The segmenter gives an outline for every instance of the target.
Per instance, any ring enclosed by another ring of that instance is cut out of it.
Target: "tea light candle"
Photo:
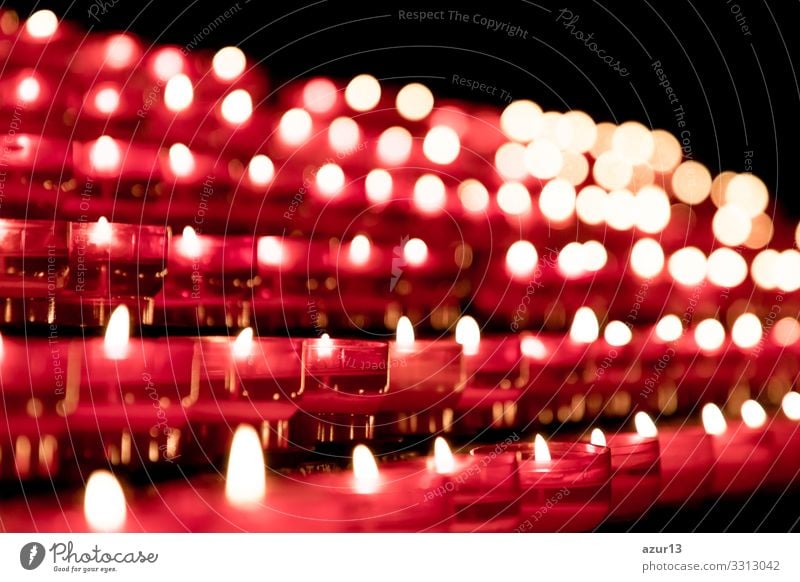
[[[307,510],[316,519],[334,520],[336,531],[399,531],[410,532],[443,530],[447,511],[447,504],[443,498],[434,496],[426,498],[424,493],[437,489],[445,482],[442,476],[428,470],[426,462],[395,462],[379,469],[375,459],[370,450],[364,445],[357,445],[353,451],[353,468],[350,474],[332,474],[311,476],[304,489],[317,495],[323,495],[327,502]]]
[[[765,485],[768,471],[772,466],[774,457],[771,437],[763,428],[767,416],[754,401],[747,401],[754,403],[742,408],[743,421],[728,423],[715,403],[707,403],[702,410],[702,419],[705,430],[712,437],[715,460],[713,467],[714,479],[711,490],[714,495],[742,495],[749,494]]]
[[[769,430],[773,440],[773,445],[777,454],[770,472],[770,481],[783,488],[790,486],[800,480],[800,394],[792,390],[783,397],[781,405],[781,412],[769,421]]]
[[[658,434],[660,451],[661,489],[658,499],[659,504],[684,507],[701,502],[710,495],[713,478],[713,470],[715,459],[713,439],[702,427],[681,426],[676,428],[659,427]]]
[[[410,319],[403,315],[398,321],[395,341],[389,343],[389,388],[380,406],[381,413],[398,413],[403,424],[397,427],[400,433],[431,432],[448,429],[444,411],[450,408],[450,417],[463,388],[464,371],[462,366],[461,347],[457,344],[443,340],[416,340]]]
[[[659,493],[660,487],[659,444],[657,428],[650,417],[644,412],[639,412],[634,416],[636,433],[617,432],[606,436],[598,429],[592,432],[591,444],[608,447],[611,452],[612,479],[611,484],[611,504],[610,519],[623,520],[644,515],[653,505]]]
[[[609,449],[585,443],[547,442],[538,434],[533,443],[516,444],[509,446],[503,455],[510,455],[516,460],[521,492],[521,516],[523,520],[517,530],[523,532],[560,532],[591,531],[608,515],[610,498],[611,457]],[[486,452],[486,448],[478,447],[477,451]]]

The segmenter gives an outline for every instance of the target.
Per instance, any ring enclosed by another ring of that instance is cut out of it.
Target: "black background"
[[[224,12],[233,8],[233,14],[202,39],[198,48],[214,49],[236,43],[271,72],[274,90],[293,78],[321,74],[347,78],[364,71],[398,84],[411,79],[424,80],[437,94],[504,105],[500,91],[539,102],[545,109],[584,109],[598,120],[635,120],[676,133],[687,129],[692,157],[707,164],[715,174],[722,170],[753,171],[765,181],[780,201],[780,209],[800,216],[800,203],[794,189],[795,144],[799,137],[796,112],[800,101],[800,88],[792,58],[798,56],[796,30],[800,9],[797,2],[742,0],[662,0],[542,1],[513,0],[478,4],[403,2],[358,3],[329,0],[290,3],[253,0],[202,2],[110,0],[76,0],[72,2],[42,2],[28,8],[16,6],[24,14],[42,6],[94,30],[128,29],[153,42],[186,45]],[[620,61],[631,73],[623,79],[556,20],[562,7],[579,16],[574,29],[593,34],[599,47]],[[685,112],[686,128],[679,128],[671,105],[651,66],[659,60]],[[527,30],[527,38],[511,37],[470,21],[476,13]],[[453,84],[453,74],[485,82],[500,89],[494,97]],[[444,21],[417,22],[400,18],[400,11],[445,10]],[[450,19],[449,9],[469,15],[469,23]],[[746,163],[750,151],[752,169]]]

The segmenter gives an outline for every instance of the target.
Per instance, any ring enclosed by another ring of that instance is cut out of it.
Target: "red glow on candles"
[[[84,497],[84,515],[89,528],[96,532],[112,532],[121,530],[125,525],[127,510],[125,495],[119,482],[113,474],[104,470],[99,470],[92,473],[87,482]]]
[[[306,83],[303,89],[302,96],[303,104],[304,108],[315,113],[325,113],[331,110],[336,104],[338,95],[338,91],[336,85],[328,79],[324,78],[313,79]]]
[[[222,81],[232,81],[241,75],[244,71],[246,67],[246,57],[239,47],[228,46],[221,49],[215,54],[212,60],[212,68],[215,76]]]
[[[375,458],[369,448],[364,445],[358,445],[354,448],[352,457],[353,467],[353,487],[356,492],[362,494],[369,494],[377,492],[380,486],[380,475]]]
[[[225,498],[231,504],[237,506],[246,506],[262,502],[266,494],[265,462],[260,440],[256,431],[251,425],[239,425],[235,431],[228,458],[225,486]]]
[[[127,357],[130,339],[130,314],[128,308],[124,305],[120,305],[112,312],[105,332],[104,341],[104,353],[107,358],[113,360],[121,360]]]
[[[232,125],[239,125],[244,123],[252,117],[253,109],[253,103],[250,95],[245,89],[236,89],[225,97],[222,102],[220,111],[222,116],[225,121]]]

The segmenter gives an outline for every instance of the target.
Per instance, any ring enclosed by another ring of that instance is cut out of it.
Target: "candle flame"
[[[550,451],[547,443],[543,437],[539,434],[536,434],[534,441],[534,457],[536,461],[545,462],[549,462],[552,460]]]
[[[177,74],[169,79],[164,90],[164,102],[167,109],[175,113],[180,112],[188,108],[193,102],[194,95],[192,83],[188,76],[181,74]]]
[[[215,75],[220,79],[226,81],[232,81],[243,73],[246,67],[246,58],[242,50],[237,47],[232,46],[228,46],[217,51],[212,60],[212,67]]]
[[[621,347],[630,343],[632,339],[632,332],[630,327],[622,321],[615,320],[608,323],[604,331],[604,340],[610,345],[616,347]]]
[[[317,352],[319,357],[324,358],[330,358],[333,353],[333,341],[328,333],[323,333],[319,339],[317,343]]]
[[[194,228],[190,226],[187,226],[183,229],[181,238],[178,242],[178,249],[183,256],[192,259],[197,259],[202,253],[202,242]]]
[[[664,342],[671,342],[680,338],[683,333],[683,327],[680,318],[672,313],[663,317],[657,324],[655,330],[656,337]]]
[[[102,246],[106,246],[111,243],[113,236],[113,230],[111,225],[105,217],[101,216],[95,224],[91,227],[91,231],[89,234],[89,242],[95,245]]]
[[[598,339],[599,333],[599,325],[594,311],[589,307],[584,306],[578,309],[573,320],[570,330],[570,338],[573,342],[580,343],[591,343]]]
[[[543,342],[539,338],[526,334],[520,339],[520,348],[523,355],[530,358],[538,360],[543,360],[547,355],[547,350]]]
[[[749,399],[742,404],[741,411],[742,419],[746,426],[752,429],[760,428],[767,422],[767,415],[763,407],[757,402],[755,400]]]
[[[353,452],[353,475],[355,483],[355,488],[358,493],[373,493],[378,489],[380,481],[380,476],[376,461],[372,453],[368,447],[364,445],[357,445]]]
[[[111,315],[105,332],[104,341],[104,351],[107,358],[114,360],[120,360],[125,358],[127,354],[130,336],[130,314],[128,308],[124,305],[120,305],[114,309]]]
[[[39,39],[45,39],[54,35],[58,27],[58,19],[54,12],[50,10],[40,10],[33,13],[26,22],[25,29],[30,36]]]
[[[282,240],[276,236],[263,236],[258,239],[257,254],[259,262],[264,265],[279,267],[284,263],[285,254]]]
[[[240,360],[244,360],[248,358],[252,355],[254,342],[254,333],[252,327],[247,327],[240,332],[235,339],[232,345],[232,353],[235,359]]]
[[[727,423],[721,411],[717,405],[712,403],[707,403],[702,410],[702,420],[705,432],[710,435],[721,435],[725,433],[727,429]]]
[[[121,151],[116,141],[109,136],[103,135],[98,138],[91,147],[89,155],[92,168],[97,171],[106,172],[112,172],[118,169],[121,161]]]
[[[27,103],[31,103],[37,100],[41,93],[41,86],[38,80],[33,76],[28,76],[20,81],[17,87],[16,94],[19,99]]]
[[[782,409],[785,415],[790,419],[796,421],[800,421],[800,393],[792,391],[787,393],[782,400]],[[3,354],[0,350],[0,356]]]
[[[464,355],[475,355],[478,353],[480,341],[480,329],[475,319],[470,316],[462,316],[457,323],[455,333],[455,341],[462,346]]]
[[[225,495],[228,502],[235,505],[245,505],[262,502],[266,492],[265,461],[259,438],[255,429],[251,426],[245,424],[237,426],[230,449],[226,474]]]
[[[592,430],[590,438],[590,442],[592,445],[606,447],[607,445],[607,441],[605,435],[601,429],[596,428]]]
[[[187,177],[192,173],[195,167],[195,161],[194,156],[190,149],[185,145],[180,143],[175,143],[169,149],[169,162],[171,170],[176,177]]]
[[[359,234],[354,237],[349,246],[348,255],[351,263],[358,266],[363,266],[368,262],[371,252],[371,244],[369,238],[362,234]]]
[[[448,475],[454,473],[456,468],[455,459],[447,442],[443,437],[437,437],[434,442],[434,465],[436,473],[442,475]]]
[[[412,238],[406,242],[403,248],[403,257],[407,263],[413,266],[420,266],[426,262],[428,255],[428,248],[425,242],[418,238]]]
[[[229,123],[235,125],[241,124],[249,120],[253,112],[253,105],[252,98],[246,90],[242,89],[238,89],[233,91],[224,98],[220,110],[223,118]]]
[[[404,351],[408,351],[413,350],[415,339],[415,335],[413,326],[410,320],[407,316],[402,316],[398,321],[396,331],[396,345],[399,350]]]
[[[710,352],[719,349],[725,341],[725,331],[721,323],[715,319],[709,318],[700,322],[695,329],[694,337],[697,344],[701,350]]]
[[[84,497],[84,515],[90,529],[97,532],[108,532],[119,531],[125,524],[127,510],[125,496],[120,483],[112,473],[104,470],[98,470],[91,474],[86,485]]]
[[[658,436],[658,430],[652,418],[645,412],[638,412],[634,418],[635,427],[638,434],[643,437],[650,438],[654,438]]]

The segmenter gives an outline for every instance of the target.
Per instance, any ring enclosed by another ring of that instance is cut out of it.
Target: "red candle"
[[[444,340],[415,340],[413,326],[408,318],[404,316],[398,320],[396,341],[389,344],[390,380],[389,389],[380,406],[381,413],[391,413],[393,427],[382,427],[381,432],[417,433],[449,431],[453,416],[453,410],[463,388],[464,372],[461,346],[453,342]]]
[[[611,470],[609,449],[583,443],[547,443],[538,434],[534,443],[517,444],[510,446],[504,455],[510,455],[516,460],[521,492],[521,514],[523,520],[516,530],[522,532],[539,532],[590,531],[604,519],[609,512]],[[481,446],[477,451],[486,452]]]

